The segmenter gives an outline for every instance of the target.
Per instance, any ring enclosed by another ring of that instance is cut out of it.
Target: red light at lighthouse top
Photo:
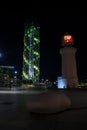
[[[73,36],[69,34],[65,34],[63,37],[63,46],[72,46],[74,41],[74,40]]]
[[[64,42],[68,44],[69,43],[73,43],[73,37],[70,35],[65,35],[64,38]]]

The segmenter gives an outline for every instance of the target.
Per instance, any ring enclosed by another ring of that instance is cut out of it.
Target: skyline
[[[5,13],[4,15],[0,13],[1,20],[0,23],[0,51],[4,57],[0,58],[1,62],[1,64],[6,65],[15,65],[18,71],[19,71],[22,66],[22,56],[23,48],[24,28],[24,24],[26,21],[37,23],[40,25],[40,41],[41,39],[40,48],[41,58],[40,63],[41,73],[41,77],[44,78],[52,80],[56,80],[58,76],[61,76],[61,55],[59,54],[59,50],[61,47],[61,37],[67,32],[74,36],[74,44],[77,49],[76,55],[77,61],[77,63],[78,77],[82,79],[87,77],[87,64],[84,57],[86,57],[87,53],[86,48],[86,41],[87,19],[86,13],[80,11],[80,9],[70,9],[70,12],[68,9],[57,9],[57,8],[52,10],[45,8],[47,9],[44,8],[42,12],[38,11],[29,13],[29,9],[25,9],[25,11],[8,11],[3,13]]]

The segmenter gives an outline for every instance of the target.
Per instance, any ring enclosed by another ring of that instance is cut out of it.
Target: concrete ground
[[[71,130],[80,130],[87,129],[87,90],[81,90],[77,89],[79,90],[47,90],[49,91],[53,91],[55,94],[55,91],[58,91],[60,93],[65,93],[71,99],[72,105],[70,109],[60,112],[53,114],[38,114],[30,113],[27,108],[26,105],[26,104],[30,98],[39,93],[43,93],[44,92],[34,91],[29,91],[18,93],[10,93],[9,90],[7,94],[7,91],[2,93],[2,89],[0,92],[0,130],[10,129],[13,130],[19,129],[20,130],[59,130],[66,130],[64,129]]]

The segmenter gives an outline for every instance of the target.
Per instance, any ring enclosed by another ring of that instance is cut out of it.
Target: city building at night
[[[23,29],[25,29],[24,34],[24,42],[23,57],[23,64],[22,75],[22,79],[27,81],[28,80],[32,80],[33,82],[37,82],[39,81],[40,73],[39,63],[40,61],[40,27],[38,26],[33,25],[25,24],[25,28]]]
[[[14,71],[15,67],[13,66],[0,66],[0,86],[3,86],[1,87],[6,86],[10,86],[11,80],[15,79],[14,78]]]
[[[74,39],[72,35],[66,34],[62,37],[62,48],[60,49],[60,53],[62,57],[62,68],[61,66],[62,70],[62,77],[64,77],[66,79],[67,83],[67,87],[73,88],[77,88],[78,86],[78,82],[77,69],[76,62],[76,58],[75,54],[77,50],[73,45],[74,45]]]
[[[10,77],[11,79],[13,77],[14,73],[14,71],[15,67],[13,66],[0,66],[0,74],[6,75]]]

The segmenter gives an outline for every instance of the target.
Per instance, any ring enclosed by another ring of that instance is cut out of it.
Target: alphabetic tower
[[[25,24],[24,40],[24,44],[23,57],[23,69],[22,74],[23,80],[32,80],[33,82],[37,82],[39,81],[40,71],[39,65],[40,59],[40,27],[38,26],[33,25],[35,24],[28,25],[30,24]]]
[[[62,57],[62,75],[65,79],[66,77],[68,87],[67,85],[67,87],[73,88],[77,88],[78,86],[78,80],[77,71],[76,62],[76,58],[75,54],[77,50],[73,45],[74,39],[72,35],[67,34],[63,36],[62,39],[62,48],[60,49],[60,53]]]

